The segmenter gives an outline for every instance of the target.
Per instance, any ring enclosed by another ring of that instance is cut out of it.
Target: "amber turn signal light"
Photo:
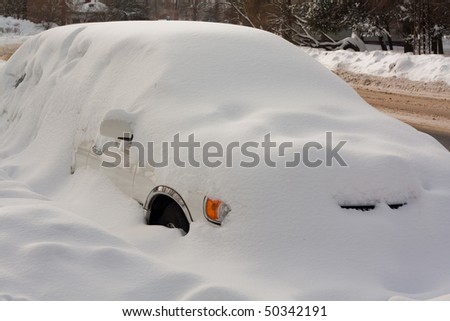
[[[225,203],[222,201],[218,199],[212,199],[207,197],[205,198],[204,207],[204,212],[207,219],[212,222],[220,225],[226,216],[231,210],[229,206]]]

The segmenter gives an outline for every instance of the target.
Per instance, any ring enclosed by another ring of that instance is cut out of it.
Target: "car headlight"
[[[221,200],[217,199],[213,199],[206,197],[205,196],[204,205],[204,213],[206,218],[211,222],[220,225],[227,215],[231,210],[231,208],[226,203]]]

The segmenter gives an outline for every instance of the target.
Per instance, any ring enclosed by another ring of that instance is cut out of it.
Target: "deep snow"
[[[34,23],[28,20],[21,19],[17,19],[10,17],[0,16],[0,36],[3,37],[24,36],[28,36],[36,34],[43,31],[45,29],[42,25]]]
[[[431,137],[380,113],[366,103],[345,83],[294,46],[269,33],[244,27],[217,24],[159,21],[77,25],[52,29],[28,40],[0,70],[0,293],[4,299],[204,299],[272,299],[295,300],[416,298],[427,299],[449,295],[450,291],[450,214],[450,154]],[[214,140],[224,143],[249,139],[260,141],[268,131],[279,142],[287,140],[302,144],[312,140],[324,143],[326,130],[334,133],[333,139],[349,141],[341,152],[349,167],[285,168],[167,168],[154,174],[164,184],[179,186],[181,193],[200,186],[208,194],[219,195],[233,207],[222,227],[217,228],[203,221],[194,222],[188,235],[182,238],[178,231],[156,226],[146,226],[140,206],[122,193],[96,170],[80,169],[70,176],[74,149],[81,141],[95,141],[102,117],[110,110],[121,108],[134,115],[136,140],[166,141],[179,131],[184,138],[193,131],[201,141]],[[341,209],[337,203],[378,202],[376,209],[368,212]],[[408,202],[398,210],[391,210],[384,202]]]
[[[42,25],[33,23],[33,22],[26,20],[9,17],[0,16],[0,68],[3,63],[2,58],[4,55],[8,56],[12,54],[23,42],[31,36],[36,34],[45,30],[45,29]]]
[[[18,19],[11,17],[0,16],[0,46],[16,44],[20,44],[24,42],[28,37],[39,33],[45,30],[44,26],[40,24],[36,24],[28,20]]]
[[[373,51],[357,52],[341,50],[333,51],[328,51],[310,48],[302,48],[311,56],[331,70],[335,70],[339,69],[348,71],[359,74],[365,74],[384,77],[391,77],[404,78],[416,81],[427,82],[444,82],[450,86],[450,57],[446,57],[441,55],[419,55],[405,54],[396,52],[379,50]]]

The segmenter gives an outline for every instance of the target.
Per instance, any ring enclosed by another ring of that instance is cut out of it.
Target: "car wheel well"
[[[147,224],[152,225],[161,225],[172,228],[177,228],[183,230],[186,235],[189,231],[190,224],[188,220],[182,207],[175,199],[168,195],[161,193],[152,196],[148,203],[146,217]]]
[[[150,216],[149,217],[149,224],[152,224],[152,221],[154,221],[163,209],[172,202],[176,203],[173,199],[168,196],[161,194],[154,196],[150,203],[149,210],[151,214],[154,214]]]

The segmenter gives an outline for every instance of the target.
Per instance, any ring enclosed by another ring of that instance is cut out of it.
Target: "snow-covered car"
[[[101,169],[125,192],[143,205],[148,223],[180,228],[187,233],[191,222],[204,219],[219,226],[227,214],[239,204],[248,206],[243,198],[234,200],[229,193],[241,186],[243,181],[250,181],[258,170],[292,173],[284,183],[288,187],[293,177],[318,189],[316,196],[326,194],[328,201],[338,208],[366,211],[379,207],[389,211],[397,210],[420,197],[420,185],[410,169],[411,160],[403,156],[401,150],[409,147],[411,135],[427,140],[426,144],[436,144],[411,128],[381,114],[366,104],[347,86],[291,44],[276,36],[247,28],[224,25],[155,22],[134,24],[136,28],[123,30],[121,24],[98,24],[66,27],[52,32],[63,41],[73,41],[64,51],[66,56],[61,77],[77,87],[78,94],[82,96],[87,85],[104,84],[90,102],[79,102],[90,105],[101,103],[92,114],[91,130],[96,135],[85,135],[75,142],[75,158],[71,171],[84,167]],[[183,133],[187,144],[189,135],[195,135],[198,145],[216,144],[215,149],[225,150],[220,166],[207,166],[202,162],[180,166],[171,162],[164,166],[152,167],[147,157],[174,158],[162,153],[163,142],[173,145],[174,139],[183,140]],[[17,74],[15,86],[39,76],[40,69],[34,65],[34,70]],[[277,210],[278,196],[260,189],[261,185],[255,184],[254,192],[264,198],[271,197]],[[240,173],[233,185],[224,184],[230,170]],[[327,158],[334,148],[339,150],[338,161]],[[127,46],[140,48],[131,55],[121,51]],[[239,156],[228,148],[233,141],[240,151]],[[240,166],[250,156],[254,166]],[[282,161],[274,165],[265,160],[272,157]],[[121,29],[118,36],[112,36],[114,28]],[[115,156],[119,157],[117,164],[108,163]],[[268,156],[266,146],[275,143]],[[238,158],[230,166],[228,156]],[[109,46],[100,54],[95,48]],[[332,139],[339,141],[340,147],[333,146]],[[136,142],[145,148],[132,148]],[[324,200],[312,202],[320,207]],[[264,142],[269,134],[274,141]],[[303,160],[293,166],[296,157]],[[150,156],[148,142],[153,144]],[[104,147],[112,142],[105,152]]]
[[[289,160],[277,167],[296,167],[298,179],[312,185],[304,171],[317,172],[317,166],[325,172],[324,177],[317,173],[319,194],[328,189],[328,199],[341,209],[367,211],[380,207],[389,212],[397,210],[420,197],[419,184],[409,171],[410,161],[400,156],[398,149],[405,148],[402,137],[423,136],[409,127],[382,115],[367,105],[331,74],[306,57],[299,49],[278,37],[245,28],[209,24],[187,25],[180,23],[148,23],[148,30],[127,31],[108,46],[113,46],[96,64],[108,64],[115,72],[107,80],[117,97],[110,109],[97,124],[98,132],[96,138],[82,142],[76,150],[76,159],[73,169],[84,167],[102,168],[120,189],[143,205],[147,223],[180,228],[187,233],[191,222],[204,219],[219,226],[237,202],[226,196],[222,174],[208,174],[216,177],[213,185],[221,187],[212,191],[211,181],[203,182],[192,174],[183,173],[194,170],[170,164],[166,166],[154,167],[143,161],[141,154],[147,155],[149,141],[155,149],[162,148],[164,142],[173,142],[177,133],[196,134],[202,143],[219,142],[224,149],[233,140],[225,139],[238,131],[240,147],[251,141],[260,162],[254,166],[273,167],[261,160],[268,155],[256,152],[256,144],[262,147],[267,133],[282,135],[275,138],[281,153],[280,145],[300,143],[295,148],[310,146],[298,154],[305,158],[295,166],[289,166]],[[110,33],[111,24],[67,28],[66,32],[76,34],[76,49],[69,49],[69,54],[75,62],[80,59],[88,59],[91,48],[103,42],[97,35]],[[118,47],[127,44],[144,48],[132,58],[117,54]],[[338,162],[326,158],[333,148],[332,135],[341,142]],[[241,180],[250,180],[254,174],[251,168],[241,174],[233,189],[239,188]],[[107,166],[113,155],[121,161],[131,157],[131,164]],[[277,151],[270,151],[273,157],[283,156],[292,161],[296,153],[292,150],[275,155]],[[136,82],[136,88],[122,93],[121,83]],[[199,166],[210,172],[217,172],[216,166],[209,167],[200,161]],[[277,195],[260,191],[262,197],[270,197],[277,203]],[[81,82],[91,78],[90,74],[76,77]],[[116,154],[103,150],[109,142]],[[137,105],[144,116],[134,115]],[[145,149],[132,147],[134,142],[140,143]],[[242,158],[253,156],[248,149]],[[156,151],[159,157],[171,157],[160,152]],[[377,174],[377,170],[386,173],[382,178]],[[122,94],[131,99],[121,101]],[[304,154],[311,151],[315,156]]]
[[[80,24],[54,28],[28,39],[0,70],[0,152],[3,195],[13,195],[17,200],[2,200],[2,204],[13,204],[3,209],[1,219],[16,237],[14,242],[6,242],[3,252],[9,261],[22,260],[10,269],[8,293],[29,293],[28,288],[45,289],[33,295],[38,298],[56,298],[55,293],[73,293],[67,297],[83,298],[87,287],[102,289],[114,279],[113,287],[93,292],[95,298],[243,299],[383,299],[399,296],[429,298],[449,294],[450,155],[435,139],[381,113],[363,101],[347,84],[292,44],[275,35],[247,27],[209,23],[160,21]],[[177,230],[144,226],[140,206],[116,187],[143,204],[150,223],[179,227],[190,234],[180,238]],[[183,147],[178,155],[172,154],[172,145],[191,141],[194,153]],[[169,149],[168,165],[149,166],[153,163],[165,163],[165,149]],[[21,292],[24,274],[31,285]],[[17,251],[9,245],[21,242]],[[35,274],[30,266],[42,267]],[[112,178],[114,185],[101,172]]]
[[[75,162],[72,167],[72,173],[78,168],[89,167],[102,170],[125,193],[143,205],[147,224],[152,225],[161,225],[173,228],[180,228],[185,234],[189,232],[190,223],[203,218],[215,225],[220,225],[230,211],[230,206],[220,199],[214,198],[201,191],[200,187],[187,191],[182,195],[177,192],[179,187],[164,180],[155,180],[155,171],[164,170],[164,168],[156,168],[139,160],[140,155],[130,162],[130,158],[134,142],[133,123],[132,117],[123,110],[113,110],[112,113],[107,114],[101,123],[99,133],[101,137],[96,142],[88,141],[83,143],[78,146],[75,157]],[[116,157],[117,163],[112,162],[110,157]],[[144,153],[147,152],[141,148],[137,152]]]

